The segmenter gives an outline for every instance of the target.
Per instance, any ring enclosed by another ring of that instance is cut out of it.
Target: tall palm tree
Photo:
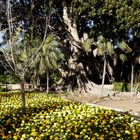
[[[103,57],[104,62],[103,71],[102,80],[101,93],[99,98],[101,98],[104,91],[104,85],[106,72],[107,60],[107,56],[109,56],[110,54],[110,56],[114,53],[113,46],[111,42],[106,40],[101,34],[98,38],[97,44],[97,48],[98,52],[97,53],[98,55],[102,55]]]
[[[133,92],[134,79],[134,63],[132,63],[131,66],[131,92]]]
[[[48,35],[43,44],[35,60],[36,63],[38,63],[38,71],[41,75],[42,74],[46,73],[47,84],[46,89],[47,94],[49,91],[49,70],[53,69],[57,69],[60,65],[59,61],[63,58],[63,55],[59,48],[60,44],[58,41],[56,41],[52,35]]]
[[[89,38],[85,39],[82,46],[85,51],[88,52],[92,50],[93,49],[93,53],[96,58],[96,55],[100,55],[103,56],[104,63],[103,70],[102,81],[102,85],[100,97],[100,99],[103,93],[104,87],[104,86],[106,71],[107,61],[107,57],[108,55],[112,55],[114,52],[113,47],[110,41],[108,41],[101,35],[98,37],[97,44],[95,44],[93,39],[91,38],[90,40]],[[94,49],[92,47],[94,44]]]
[[[128,78],[127,80],[128,74],[127,76],[128,72],[124,71],[125,65],[125,61],[126,63],[129,59],[127,55],[127,54],[131,52],[132,50],[124,40],[122,41],[118,44],[118,46],[120,50],[119,58],[122,62],[122,72],[120,72],[124,75],[123,76],[121,75],[123,79],[123,83],[122,90],[122,92],[124,87],[127,92],[128,88],[127,90],[127,84]],[[134,75],[133,77],[134,72],[134,68],[132,63],[131,68],[131,91],[132,89],[133,85],[133,81],[134,77],[133,79]],[[124,76],[126,77],[123,77]]]

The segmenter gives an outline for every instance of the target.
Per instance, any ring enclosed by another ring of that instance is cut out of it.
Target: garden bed
[[[83,103],[74,102],[63,99],[42,93],[26,93],[26,99],[27,111],[26,115],[22,115],[21,107],[20,94],[16,93],[5,93],[1,95],[0,118],[0,137],[2,140],[13,139],[22,139],[26,140],[31,139],[41,140],[50,139],[75,140],[79,139],[83,140],[83,139],[87,140],[93,139],[91,140],[102,139],[118,139],[137,140],[140,133],[140,124],[132,117],[128,115],[115,112],[108,109],[104,109],[99,107],[94,107],[87,105]],[[6,94],[6,96],[3,95]]]

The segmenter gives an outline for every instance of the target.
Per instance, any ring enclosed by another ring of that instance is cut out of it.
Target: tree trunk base
[[[77,87],[73,89],[72,85],[70,84],[66,85],[65,83],[64,85],[64,81],[56,87],[56,91],[63,91],[67,92],[71,94],[80,94],[88,97],[89,96],[94,96],[98,98],[105,97],[114,96],[112,95],[116,92],[105,88],[104,87],[104,92],[103,92],[101,97],[101,92],[102,86],[100,85],[98,85],[93,82],[89,80],[87,80],[89,81],[80,85],[75,86],[77,85],[74,86]]]

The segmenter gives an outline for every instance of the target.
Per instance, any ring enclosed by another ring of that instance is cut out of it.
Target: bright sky
[[[0,31],[0,44],[2,41],[2,33]]]

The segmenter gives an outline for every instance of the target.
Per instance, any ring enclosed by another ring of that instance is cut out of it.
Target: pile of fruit
[[[137,140],[140,134],[140,124],[133,118],[127,115],[122,115],[112,111],[96,107],[92,107],[87,105],[75,102],[67,101],[57,97],[48,96],[44,93],[26,93],[26,104],[27,108],[26,115],[23,115],[21,109],[21,101],[20,94],[16,93],[6,93],[2,94],[0,93],[1,98],[0,111],[0,139],[5,140],[9,139],[12,140],[50,140],[98,140],[102,140],[106,139],[107,140]]]

